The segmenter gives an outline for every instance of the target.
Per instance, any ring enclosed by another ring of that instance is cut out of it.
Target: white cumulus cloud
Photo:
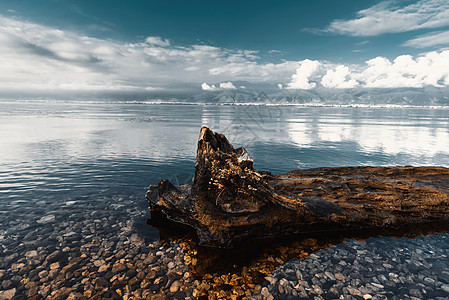
[[[111,90],[134,89],[142,90],[171,88],[187,84],[196,85],[202,82],[227,82],[230,78],[241,81],[260,82],[283,81],[288,80],[299,64],[289,61],[277,64],[257,62],[256,51],[223,48],[203,45],[177,46],[160,37],[149,37],[139,43],[128,43],[107,39],[101,39],[38,24],[6,17],[0,15],[0,85],[0,89],[7,90]]]
[[[402,55],[397,57],[393,62],[383,57],[378,57],[367,61],[367,67],[360,73],[355,75],[363,84],[364,87],[377,87],[381,88],[402,87],[413,87],[417,88],[429,85],[437,87],[449,84],[449,50],[439,52],[433,51],[420,56],[415,59],[409,55]]]
[[[403,55],[399,56],[392,61],[384,57],[378,57],[368,60],[365,65],[357,66],[334,65],[329,63],[315,61],[305,60],[292,76],[292,80],[288,83],[287,88],[294,89],[310,89],[315,87],[318,81],[322,86],[329,88],[353,88],[358,86],[369,88],[392,88],[403,87],[420,88],[426,86],[431,86],[440,87],[449,85],[449,50],[435,51],[425,53],[415,58],[409,55]]]
[[[202,90],[209,91],[215,91],[219,89],[214,85],[209,85],[206,83],[202,83],[201,88],[202,86]]]
[[[204,90],[212,91],[216,90],[237,89],[233,82],[245,81],[249,83],[265,84],[290,89],[311,89],[321,86],[329,88],[374,87],[402,87],[445,86],[449,85],[449,50],[427,52],[417,57],[402,55],[391,61],[384,57],[373,58],[362,65],[347,65],[317,60],[283,61],[279,63],[259,62],[257,51],[225,48],[206,45],[176,45],[160,37],[150,37],[137,43],[127,43],[114,40],[97,38],[55,28],[0,16],[0,92],[7,91],[64,90],[127,90],[150,91],[200,86]],[[210,86],[207,82],[215,82]]]
[[[306,59],[301,62],[299,68],[297,68],[296,73],[292,75],[292,80],[288,84],[286,89],[311,89],[316,87],[316,83],[310,81],[310,79],[322,64],[319,61]]]
[[[224,82],[219,84],[220,88],[221,89],[236,89],[236,88],[232,82]]]
[[[155,36],[150,36],[145,39],[145,42],[151,45],[158,46],[163,46],[161,47],[169,46],[170,44],[169,40],[165,39],[164,41],[161,37]]]
[[[359,85],[359,84],[356,80],[351,78],[351,73],[349,67],[342,65],[338,65],[334,70],[330,69],[322,78],[321,83],[324,87],[333,88],[353,88]]]
[[[354,36],[374,36],[386,33],[391,33],[406,32],[419,29],[431,28],[435,28],[449,25],[449,1],[445,0],[420,0],[415,3],[404,6],[400,6],[401,2],[397,1],[384,1],[367,9],[362,10],[358,12],[356,18],[349,20],[334,20],[324,31],[340,34]]]
[[[237,89],[233,83],[231,82],[223,82],[219,84],[218,87],[215,85],[210,85],[206,83],[202,83],[201,88],[206,91],[213,91],[231,89]],[[242,88],[246,88],[243,86],[239,87]]]
[[[359,84],[356,80],[351,78],[351,73],[348,67],[343,65],[339,65],[333,70],[328,70],[321,80],[321,84],[325,87],[332,88],[353,88],[359,85]]]

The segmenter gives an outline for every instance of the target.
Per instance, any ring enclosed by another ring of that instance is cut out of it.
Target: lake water
[[[192,105],[174,105],[139,102],[37,101],[0,101],[0,245],[0,256],[9,257],[13,251],[28,251],[34,247],[51,247],[43,242],[53,231],[62,230],[60,236],[85,236],[85,231],[76,232],[73,228],[79,222],[95,221],[90,234],[104,239],[117,230],[112,224],[131,224],[129,228],[139,228],[138,233],[145,236],[146,241],[158,241],[159,230],[145,224],[149,213],[144,195],[149,184],[155,184],[162,178],[180,184],[190,181],[193,175],[196,143],[201,126],[207,126],[213,130],[225,134],[236,147],[244,146],[255,160],[255,168],[279,173],[294,169],[303,169],[325,166],[354,166],[429,165],[449,167],[449,108],[346,107]],[[19,258],[12,258],[0,266],[0,272],[9,268]],[[42,237],[37,244],[34,239],[42,233]],[[72,238],[70,246],[79,247]],[[13,282],[6,289],[17,285]]]

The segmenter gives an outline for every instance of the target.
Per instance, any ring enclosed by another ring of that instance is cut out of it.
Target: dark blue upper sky
[[[260,1],[150,0],[119,1],[91,0],[1,0],[0,5],[0,53],[4,59],[0,67],[0,90],[4,86],[21,88],[25,85],[20,80],[25,77],[38,88],[75,89],[125,88],[150,90],[189,85],[209,90],[237,88],[231,83],[237,81],[269,84],[275,87],[295,89],[310,89],[320,86],[331,88],[375,87],[401,87],[446,86],[449,82],[449,0],[352,0],[340,1],[330,0],[304,1],[294,0]]]
[[[222,47],[264,51],[277,50],[281,51],[260,56],[264,60],[275,61],[281,59],[298,60],[306,58],[357,63],[379,55],[393,58],[401,54],[414,54],[421,52],[415,48],[400,45],[417,35],[429,32],[426,28],[414,32],[386,33],[379,36],[351,36],[327,32],[316,32],[327,27],[332,21],[353,19],[358,11],[371,7],[381,2],[377,0],[362,1],[358,0],[335,1],[331,0],[311,1],[282,0],[276,1],[242,1],[232,0],[222,1],[200,0],[190,1],[182,0],[154,1],[142,0],[128,1],[80,0],[76,1],[62,0],[2,0],[0,4],[0,10],[8,14],[38,23],[76,31],[95,36],[112,38],[124,41],[134,42],[147,36],[159,36],[170,40],[174,43],[189,45],[195,43],[201,43]],[[398,1],[403,6],[415,1]]]

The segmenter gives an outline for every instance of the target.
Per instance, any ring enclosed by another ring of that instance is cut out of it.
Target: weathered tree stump
[[[290,235],[303,232],[374,227],[398,226],[405,224],[444,221],[449,219],[449,169],[441,167],[357,167],[323,168],[291,171],[285,174],[276,175],[255,170],[251,156],[244,148],[235,149],[223,135],[204,127],[200,131],[193,183],[177,186],[166,180],[160,181],[158,185],[151,185],[146,195],[152,209],[160,209],[169,219],[195,228],[201,245],[224,247],[231,247],[237,243],[250,239]]]

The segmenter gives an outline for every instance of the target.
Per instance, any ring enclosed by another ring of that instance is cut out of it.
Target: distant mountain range
[[[413,89],[408,88],[398,89],[350,89],[346,90],[332,89],[292,90],[264,91],[264,92],[247,89],[212,91],[214,92],[207,91],[187,97],[183,101],[189,102],[210,104],[214,103],[219,104],[241,104],[250,103],[273,104],[282,104],[286,105],[291,104],[328,105],[398,105],[421,106],[449,106],[449,88],[432,88]]]
[[[275,86],[254,85],[244,82],[239,82],[240,88],[232,89],[224,89],[213,91],[204,91],[198,88],[189,87],[183,90],[169,89],[157,91],[132,91],[128,90],[108,92],[77,92],[31,93],[14,94],[1,93],[0,100],[60,100],[91,101],[150,101],[172,103],[229,104],[252,104],[293,105],[297,104],[310,105],[367,105],[380,106],[384,105],[413,106],[449,106],[449,87],[441,87],[378,89],[359,88],[351,89],[337,89],[319,88],[308,90],[296,90],[280,89]]]

